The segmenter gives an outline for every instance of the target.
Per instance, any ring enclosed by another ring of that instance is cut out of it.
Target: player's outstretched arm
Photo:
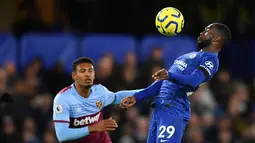
[[[127,97],[122,100],[120,106],[123,108],[128,108],[133,106],[136,102],[137,101],[139,101],[145,98],[150,97],[157,95],[158,95],[161,85],[163,81],[161,80],[159,80],[155,82],[148,87],[140,91],[135,93],[134,95],[130,96]]]
[[[134,94],[134,96],[137,102],[138,101],[143,100],[143,99],[154,96],[158,95],[160,89],[162,84],[163,80],[158,80],[156,81],[146,88]]]
[[[123,99],[130,96],[136,96],[136,100],[138,101],[147,97],[149,97],[156,96],[158,93],[162,83],[162,81],[156,81],[148,87],[144,89],[131,90],[127,90],[119,91],[115,93],[112,92],[107,89],[106,87],[102,86],[103,88],[102,94],[106,95],[105,96],[105,105],[103,106],[106,106],[110,104],[120,105]]]
[[[115,98],[113,102],[111,103],[117,105],[121,104],[121,101],[125,98],[129,96],[131,96],[138,92],[142,90],[143,89],[139,89],[135,90],[127,90],[119,91],[115,93]]]
[[[102,88],[101,93],[102,94],[103,94],[105,98],[104,97],[105,104],[104,102],[104,106],[107,106],[111,104],[119,105],[124,98],[132,95],[137,92],[141,90],[142,89],[132,90],[127,90],[119,91],[115,93],[111,91],[108,90],[105,86],[101,85]]]
[[[131,95],[133,96],[124,97],[126,98],[122,99],[120,106],[123,108],[128,108],[133,106],[136,102],[146,98],[158,95],[161,85],[163,81],[161,80],[157,80],[159,81],[156,81],[148,87],[133,94]]]

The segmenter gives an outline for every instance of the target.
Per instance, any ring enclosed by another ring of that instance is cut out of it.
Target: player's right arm
[[[199,66],[192,74],[188,75],[183,75],[172,73],[164,69],[160,70],[153,75],[153,78],[156,80],[160,80],[158,79],[164,80],[168,80],[178,84],[183,85],[189,86],[193,88],[195,88],[204,82],[210,80],[217,71],[218,69],[218,58],[215,56],[206,56],[202,61]]]
[[[61,95],[57,95],[54,100],[53,107],[53,118],[55,129],[56,135],[59,141],[61,142],[66,141],[73,140],[81,138],[90,134],[89,129],[88,127],[79,128],[77,129],[73,129],[69,128],[70,118],[70,109],[69,105],[65,99],[64,100],[64,96],[61,97]]]
[[[110,130],[115,130],[116,126],[117,128],[117,124],[114,119],[109,118],[111,119],[102,120],[95,124],[81,128],[74,128],[76,129],[69,128],[70,116],[70,109],[69,105],[65,99],[59,95],[57,95],[54,100],[53,107],[53,118],[56,134],[57,137],[60,142],[74,140],[87,136],[91,133],[96,132],[100,132]]]

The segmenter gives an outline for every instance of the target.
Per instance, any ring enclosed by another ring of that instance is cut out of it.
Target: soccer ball
[[[184,26],[184,18],[181,12],[177,9],[173,7],[167,7],[163,9],[157,14],[155,22],[156,26],[156,27],[160,33],[166,36],[172,36],[176,35],[181,32]]]

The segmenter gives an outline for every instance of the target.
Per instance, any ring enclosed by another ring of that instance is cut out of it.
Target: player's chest
[[[195,54],[190,54],[182,56],[176,59],[173,64],[172,68],[174,71],[178,71],[185,72],[183,71],[189,72],[189,71],[191,72],[195,70],[199,65],[199,60],[198,55],[194,53]]]
[[[100,98],[95,99],[91,98],[92,99],[76,99],[75,102],[73,102],[70,106],[70,116],[73,117],[87,116],[93,114],[100,112],[104,106],[104,100],[103,100]]]

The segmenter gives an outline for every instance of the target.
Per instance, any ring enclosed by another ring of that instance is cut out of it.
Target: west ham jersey
[[[87,99],[79,95],[75,88],[74,84],[70,86],[65,88],[61,91],[57,95],[54,100],[53,114],[53,118],[54,122],[64,122],[69,123],[69,128],[82,128],[87,126],[98,122],[103,119],[103,114],[102,109],[113,102],[115,98],[115,94],[114,93],[109,91],[108,89],[101,85],[92,85],[90,95]],[[111,141],[107,133],[105,132],[96,132],[89,135],[79,139],[71,141],[68,142],[70,143],[110,143]]]

